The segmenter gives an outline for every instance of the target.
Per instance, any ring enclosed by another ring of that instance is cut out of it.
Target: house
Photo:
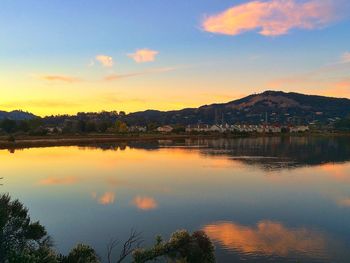
[[[147,131],[147,127],[143,126],[130,126],[132,127],[128,127],[128,131],[131,132],[145,132]]]
[[[222,132],[222,127],[221,127],[218,125],[212,125],[209,130],[213,132]]]
[[[171,126],[167,125],[163,126],[161,126],[157,128],[157,130],[158,132],[169,133],[173,131],[173,128]]]
[[[188,125],[186,128],[186,132],[206,132],[210,131],[210,129],[209,125],[203,124],[197,124],[195,125]]]
[[[309,126],[292,126],[294,127],[290,127],[289,130],[292,134],[293,133],[305,132],[309,131]]]

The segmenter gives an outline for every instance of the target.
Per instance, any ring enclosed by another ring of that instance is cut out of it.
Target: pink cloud
[[[140,49],[135,52],[136,53],[129,54],[127,55],[131,58],[136,62],[139,63],[149,62],[153,62],[158,54],[159,54],[159,52],[154,50],[146,49]]]
[[[338,19],[336,12],[336,7],[334,1],[324,0],[312,0],[304,2],[293,0],[271,0],[269,1],[254,1],[232,7],[219,14],[206,17],[202,25],[203,29],[209,32],[228,35],[236,35],[253,30],[259,30],[259,34],[266,36],[274,36],[286,34],[291,30],[295,28],[302,29],[309,29],[321,28]]]
[[[97,55],[96,58],[97,61],[101,63],[104,67],[112,67],[114,65],[113,58],[109,56],[105,55]]]
[[[134,77],[144,75],[158,73],[168,72],[173,71],[177,69],[176,67],[164,67],[162,68],[155,68],[143,71],[130,73],[124,74],[111,74],[105,77],[104,80],[107,81],[111,81]]]

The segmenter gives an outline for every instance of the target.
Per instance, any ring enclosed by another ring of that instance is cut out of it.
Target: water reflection
[[[113,192],[106,192],[102,195],[99,197],[96,192],[94,192],[91,194],[92,198],[97,200],[99,204],[103,205],[107,205],[112,204],[115,202],[115,193]]]
[[[255,226],[248,226],[242,225],[232,222],[222,222],[206,225],[203,229],[208,235],[213,240],[220,243],[224,247],[230,250],[234,250],[240,253],[258,255],[271,255],[283,257],[302,255],[314,258],[319,258],[323,259],[327,258],[327,243],[324,235],[315,231],[307,229],[303,227],[299,228],[288,228],[279,222],[267,221],[259,221]]]
[[[129,229],[135,227],[144,233],[146,242],[153,243],[154,235],[161,234],[167,237],[173,230],[184,228],[194,231],[203,227],[217,243],[218,262],[238,262],[243,259],[247,262],[298,262],[350,262],[350,256],[347,252],[350,244],[350,187],[350,139],[346,137],[325,138],[294,137],[290,138],[252,138],[134,142],[70,147],[34,148],[17,151],[13,154],[0,150],[1,176],[5,184],[0,189],[25,202],[34,218],[41,221],[52,235],[60,251],[64,253],[78,242],[93,244],[103,259],[106,241],[113,237],[127,238]]]
[[[198,149],[203,155],[214,156],[226,156],[244,163],[248,165],[254,165],[266,170],[276,170],[289,168],[293,168],[331,163],[343,163],[350,160],[350,137],[346,136],[325,137],[321,136],[314,136],[304,137],[295,136],[293,137],[261,137],[245,138],[223,139],[196,139],[170,140],[162,140],[145,142],[139,141],[110,144],[103,144],[81,147],[81,149],[98,148],[104,150],[124,151],[127,147],[132,149],[157,150],[163,147],[176,147],[180,148],[185,147],[188,149]]]
[[[138,208],[138,209],[146,211],[148,210],[152,210],[157,208],[158,206],[158,204],[155,199],[151,197],[137,196],[133,199],[132,203]]]
[[[70,185],[75,184],[78,182],[78,178],[74,176],[59,177],[55,177],[51,176],[50,177],[43,179],[38,182],[39,185],[47,186],[58,185]]]
[[[338,200],[338,204],[343,207],[350,207],[350,198],[343,198],[345,199]]]

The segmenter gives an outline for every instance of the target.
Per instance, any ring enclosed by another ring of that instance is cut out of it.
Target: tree
[[[141,233],[136,232],[135,230],[131,230],[130,236],[129,237],[124,243],[118,259],[114,261],[113,262],[112,255],[115,249],[120,243],[117,239],[113,240],[108,244],[107,249],[107,253],[108,263],[114,263],[112,262],[120,263],[123,261],[139,247],[143,241],[141,237]]]
[[[185,230],[180,230],[173,233],[171,237],[168,242],[163,242],[161,237],[157,237],[156,242],[153,248],[147,249],[139,249],[134,251],[133,256],[133,263],[142,263],[155,260],[161,257],[165,257],[169,259],[177,262],[196,263],[215,263],[215,257],[214,253],[215,249],[213,244],[207,235],[203,231],[199,231],[195,232],[191,235]]]
[[[86,122],[83,120],[79,120],[77,124],[77,128],[78,132],[84,133],[86,130]]]
[[[24,120],[23,120],[19,122],[18,125],[18,130],[25,132],[27,132],[31,129],[30,128],[28,121]]]
[[[98,257],[94,249],[89,246],[83,244],[79,244],[74,248],[72,249],[68,256],[64,257],[65,256],[61,257],[61,263],[98,263],[100,262]]]
[[[86,123],[86,132],[95,132],[96,130],[96,124],[94,122],[90,121]]]
[[[126,123],[123,122],[119,120],[117,120],[115,124],[116,131],[120,133],[124,133],[128,131],[128,127],[127,127]]]
[[[350,131],[350,119],[349,117],[344,119],[343,119],[336,122],[334,126],[336,130],[343,131]]]
[[[6,119],[2,121],[0,127],[7,133],[12,133],[16,131],[17,127],[17,125],[15,121],[14,120]]]
[[[5,262],[12,258],[30,256],[35,257],[34,253],[30,253],[33,251],[39,252],[50,247],[51,243],[44,227],[38,222],[32,222],[28,214],[28,210],[17,200],[12,201],[9,195],[5,194],[0,196],[0,262]]]

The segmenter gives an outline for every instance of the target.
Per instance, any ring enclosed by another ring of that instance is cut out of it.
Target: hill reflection
[[[294,136],[296,137],[266,137],[223,139],[191,139],[171,141],[172,140],[147,141],[143,142],[139,141],[110,144],[103,144],[91,146],[87,148],[98,148],[104,150],[124,151],[126,147],[153,151],[162,148],[167,148],[180,147],[189,150],[197,150],[200,154],[208,156],[225,156],[233,160],[239,161],[247,165],[253,165],[265,170],[291,169],[306,166],[311,166],[330,163],[342,163],[350,160],[350,137],[343,136],[331,137],[316,136],[302,137]],[[87,147],[80,147],[83,149]]]

